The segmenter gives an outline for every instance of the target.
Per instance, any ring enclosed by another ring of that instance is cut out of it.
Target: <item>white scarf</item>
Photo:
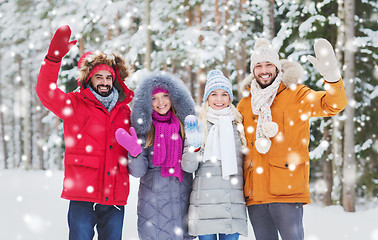
[[[281,82],[281,74],[278,74],[276,78],[272,84],[262,90],[261,86],[257,83],[256,79],[253,79],[251,85],[251,102],[252,110],[254,114],[259,116],[258,119],[256,133],[256,141],[261,138],[265,138],[267,142],[262,145],[268,144],[269,146],[263,146],[264,149],[259,148],[259,146],[255,146],[260,153],[265,153],[270,150],[270,142],[269,138],[274,136],[278,130],[274,129],[277,124],[273,122],[275,126],[272,126],[272,117],[270,108],[273,101],[276,95]]]
[[[234,115],[230,107],[225,108],[221,110],[215,110],[210,107],[207,113],[208,121],[214,124],[213,125],[208,134],[206,141],[203,162],[216,159],[221,160],[222,168],[222,176],[225,180],[229,180],[229,176],[238,173],[234,135],[232,122],[234,119]]]

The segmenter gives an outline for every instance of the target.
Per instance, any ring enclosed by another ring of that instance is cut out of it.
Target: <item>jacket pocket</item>
[[[271,158],[269,161],[269,170],[270,178],[269,176],[270,184],[269,182],[270,190],[271,195],[290,195],[304,193],[306,189],[305,172],[305,162],[301,159],[297,158],[295,161],[291,161],[286,162],[281,158]]]
[[[100,157],[69,154],[65,158],[66,163],[66,167],[64,183],[64,194],[68,196],[96,198],[99,191],[99,172],[98,170],[100,162]]]
[[[126,166],[119,163],[118,166],[118,171],[116,177],[116,191],[114,192],[116,201],[126,201],[128,196],[130,187],[129,186],[129,174]]]

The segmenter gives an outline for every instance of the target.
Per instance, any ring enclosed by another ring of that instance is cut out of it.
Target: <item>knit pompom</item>
[[[260,153],[264,154],[268,152],[271,146],[271,140],[264,138],[260,138],[256,140],[255,143],[256,150]]]
[[[279,60],[282,66],[282,78],[286,86],[291,87],[294,85],[296,86],[298,83],[302,83],[304,78],[304,71],[302,66],[297,62],[284,59],[283,60]]]
[[[255,49],[256,49],[262,46],[265,47],[270,47],[270,43],[269,40],[268,40],[264,38],[258,38],[255,43],[254,48]]]
[[[216,76],[220,76],[222,77],[224,76],[222,72],[219,70],[211,70],[207,75],[207,80],[209,80],[214,77]]]
[[[274,122],[266,122],[262,124],[262,131],[265,136],[269,138],[273,137],[277,134],[278,130],[278,124]]]

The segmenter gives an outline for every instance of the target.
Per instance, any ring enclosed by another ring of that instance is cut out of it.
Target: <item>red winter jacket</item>
[[[127,130],[129,130],[130,110],[127,104],[131,101],[133,94],[120,79],[118,82],[126,95],[125,99],[117,103],[110,113],[94,96],[88,88],[77,92],[65,93],[58,88],[56,84],[60,67],[60,63],[55,63],[45,59],[45,64],[42,65],[38,78],[37,87],[37,94],[44,106],[50,110],[63,120],[65,145],[65,173],[62,193],[61,197],[70,200],[85,201],[108,205],[125,205],[129,194],[129,176],[126,159],[127,151],[116,142],[115,135],[115,130],[121,127]]]

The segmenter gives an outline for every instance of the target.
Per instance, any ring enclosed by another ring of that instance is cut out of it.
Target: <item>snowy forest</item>
[[[0,6],[0,169],[49,170],[63,170],[64,143],[62,121],[44,107],[37,97],[35,89],[39,70],[53,35],[58,27],[67,24],[72,28],[72,40],[79,40],[63,60],[58,85],[65,92],[74,91],[77,87],[78,70],[77,65],[79,58],[84,52],[98,50],[121,53],[134,72],[125,82],[133,91],[142,75],[150,71],[161,70],[173,73],[185,82],[197,104],[201,101],[207,72],[213,69],[219,69],[233,82],[235,98],[234,103],[238,103],[242,96],[238,86],[249,73],[249,58],[256,39],[262,37],[269,39],[278,51],[281,58],[300,62],[306,73],[302,83],[316,90],[323,90],[323,80],[318,72],[306,59],[306,55],[314,55],[313,46],[315,39],[324,38],[331,42],[337,55],[348,99],[348,107],[336,117],[311,119],[311,139],[310,143],[312,200],[326,205],[342,205],[347,212],[355,212],[355,206],[378,202],[378,127],[377,123],[378,91],[378,2],[374,0],[252,0],[80,0],[2,0]]]

